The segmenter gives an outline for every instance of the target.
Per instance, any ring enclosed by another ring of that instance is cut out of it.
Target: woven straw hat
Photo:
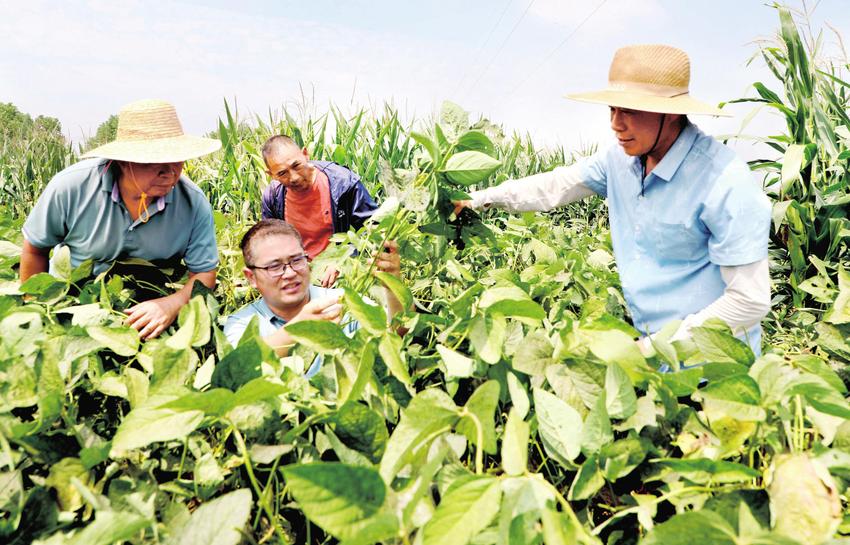
[[[160,163],[179,162],[209,154],[219,149],[221,145],[219,140],[185,135],[174,106],[162,100],[140,100],[124,106],[118,114],[117,134],[115,140],[91,150],[81,157],[86,158],[94,157],[139,163]]]
[[[718,108],[693,98],[689,95],[690,63],[688,56],[684,51],[667,45],[632,45],[617,49],[609,70],[609,84],[606,90],[566,95],[570,99],[642,111],[672,114],[694,114],[718,116],[731,116]]]

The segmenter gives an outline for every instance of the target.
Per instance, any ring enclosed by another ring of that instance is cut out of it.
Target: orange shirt
[[[333,233],[333,220],[331,210],[331,203],[329,181],[326,175],[320,171],[317,171],[315,183],[310,189],[303,191],[286,190],[284,219],[298,230],[302,237],[305,249],[311,259],[315,258],[328,246],[330,237]]]

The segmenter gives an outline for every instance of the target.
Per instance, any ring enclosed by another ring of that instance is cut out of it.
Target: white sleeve
[[[584,184],[580,176],[580,166],[576,164],[566,167],[558,167],[551,171],[519,179],[509,180],[500,185],[472,192],[472,207],[476,209],[495,207],[507,210],[511,212],[540,211],[550,210],[559,206],[594,195],[593,191]]]
[[[710,318],[719,318],[728,324],[736,334],[740,334],[761,321],[770,310],[770,280],[767,257],[757,262],[739,266],[720,266],[721,275],[726,285],[723,295],[702,310],[687,316],[671,339],[678,340],[690,338],[690,328],[698,326]]]

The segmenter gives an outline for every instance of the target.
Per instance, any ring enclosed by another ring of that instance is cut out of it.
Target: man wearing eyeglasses
[[[268,139],[262,149],[263,158],[272,181],[262,195],[262,219],[274,218],[281,219],[293,225],[301,235],[306,252],[312,260],[327,247],[332,234],[359,228],[377,207],[357,174],[344,167],[332,162],[310,160],[306,148],[300,148],[289,136],[277,135]],[[330,287],[339,275],[335,269],[329,269],[324,272],[321,283],[322,287]]]
[[[243,271],[252,286],[260,292],[261,298],[247,305],[228,317],[223,331],[231,344],[237,345],[252,318],[257,315],[259,322],[259,332],[264,341],[272,347],[280,357],[286,356],[294,342],[283,326],[290,323],[305,320],[317,320],[338,321],[341,313],[340,298],[343,290],[326,288],[310,284],[310,269],[309,258],[299,232],[291,225],[279,219],[264,219],[251,227],[243,237],[240,244],[245,264]],[[376,270],[400,276],[400,261],[397,244],[389,240],[385,245],[385,251],[377,256],[375,266]],[[401,304],[390,290],[385,289],[389,316],[393,316],[402,310]],[[352,319],[345,324],[345,333],[351,335],[360,325]],[[311,376],[317,372],[320,364],[316,361],[308,371],[307,376]]]

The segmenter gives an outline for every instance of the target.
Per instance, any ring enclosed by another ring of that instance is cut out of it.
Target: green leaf
[[[582,418],[577,411],[554,395],[541,389],[535,388],[533,394],[535,412],[538,422],[538,431],[546,452],[564,465],[567,465],[581,453]]]
[[[443,170],[451,181],[464,185],[470,185],[481,182],[486,179],[493,173],[501,167],[501,162],[483,153],[476,151],[463,151],[454,154],[449,158]]]
[[[280,362],[273,349],[260,338],[257,329],[257,318],[253,317],[237,348],[227,353],[218,363],[213,372],[211,382],[214,387],[223,387],[234,390],[253,379],[261,377],[263,362],[274,365]],[[251,329],[255,333],[247,339],[245,335],[250,335]]]
[[[328,462],[311,463],[286,466],[282,470],[288,486],[302,511],[313,522],[335,537],[341,540],[355,539],[363,528],[369,525],[369,519],[377,515],[383,504],[387,493],[385,484],[378,472],[371,468]]]
[[[582,500],[590,498],[598,492],[605,483],[605,479],[599,467],[598,454],[590,454],[580,468],[571,485],[568,496],[568,500]]]
[[[464,411],[472,414],[478,421],[482,431],[483,445],[478,442],[478,429],[472,417],[464,416],[457,425],[457,431],[465,435],[470,442],[475,444],[486,452],[492,454],[497,453],[494,419],[494,414],[498,405],[500,389],[499,381],[491,380],[480,385],[472,394],[464,407]]]
[[[694,397],[700,398],[710,421],[719,417],[726,416],[743,421],[763,421],[766,417],[766,411],[760,406],[760,393],[757,383],[750,377],[746,375],[736,375],[710,383],[704,388],[695,393]]]
[[[472,376],[475,368],[475,364],[474,360],[438,343],[436,347],[446,369],[446,378],[464,378]]]
[[[471,130],[464,133],[459,137],[455,148],[459,151],[465,151],[469,150],[478,151],[494,157],[497,153],[491,140],[482,132],[475,130]]]
[[[502,441],[502,465],[507,475],[516,476],[523,474],[527,468],[529,430],[529,424],[525,422],[519,412],[515,408],[510,411],[505,427],[504,435]]]
[[[708,511],[691,511],[680,514],[657,526],[641,541],[641,545],[692,545],[696,543],[702,543],[716,545],[737,545],[734,531],[725,520],[715,513]]]
[[[512,357],[511,366],[515,370],[528,375],[543,375],[548,365],[554,362],[553,357],[554,349],[548,338],[544,332],[539,330],[534,330],[528,334],[518,346]]]
[[[498,512],[501,494],[500,480],[490,477],[474,478],[449,491],[441,501],[433,516],[423,527],[423,545],[465,545],[476,535],[489,525]]]
[[[149,397],[143,405],[130,411],[120,424],[113,439],[112,444],[111,457],[116,458],[124,457],[126,451],[143,447],[155,442],[183,439],[198,427],[204,418],[204,412],[200,410],[176,410],[163,407],[179,397],[173,394],[157,394]]]
[[[610,417],[620,419],[624,419],[629,417],[634,414],[637,408],[637,398],[634,389],[628,376],[617,364],[613,363],[608,365],[605,383],[605,394],[607,411]]]
[[[389,437],[384,419],[375,411],[360,403],[348,402],[337,411],[331,421],[336,434],[345,445],[364,454],[374,462],[378,462],[383,454]]]
[[[440,149],[438,145],[426,135],[418,132],[411,132],[410,135],[412,139],[421,145],[428,153],[431,159],[432,163],[436,165],[439,164],[441,156]]]
[[[85,328],[87,334],[92,338],[98,341],[105,347],[118,355],[128,357],[134,356],[138,351],[140,339],[138,331],[131,328],[123,327],[90,326]]]
[[[418,393],[401,413],[400,421],[390,437],[380,465],[380,472],[385,481],[391,482],[401,468],[409,462],[412,453],[421,448],[427,448],[430,444],[427,438],[434,439],[433,434],[441,430],[448,432],[458,419],[458,409],[446,392],[434,388]]]
[[[691,328],[692,339],[708,362],[736,363],[748,366],[752,364],[755,359],[752,351],[746,343],[735,337],[728,331],[711,327],[702,326]]]
[[[392,274],[380,271],[374,273],[378,280],[392,292],[398,300],[403,309],[409,309],[413,306],[414,300],[410,289],[396,276]]]
[[[348,311],[360,324],[363,329],[375,335],[382,335],[387,329],[387,318],[386,313],[382,307],[378,305],[373,305],[365,302],[361,296],[349,288],[345,288],[344,301]]]
[[[294,340],[312,350],[322,353],[328,353],[346,348],[351,342],[338,324],[332,322],[320,320],[306,320],[290,323],[284,326]]]
[[[723,460],[718,461],[705,458],[685,459],[663,458],[654,460],[654,463],[667,468],[698,484],[722,484],[744,482],[761,477],[760,472],[745,465]]]
[[[838,293],[834,301],[823,317],[823,321],[834,324],[845,324],[850,322],[850,275],[845,271],[844,267],[839,265],[838,270]]]
[[[530,409],[530,402],[526,388],[515,374],[511,372],[507,372],[507,381],[510,397],[513,405],[513,409],[516,410],[521,420],[526,417]]]
[[[625,332],[618,330],[582,330],[582,336],[586,338],[588,349],[597,357],[607,363],[616,363],[627,373],[633,384],[638,384],[642,381],[649,369],[643,356],[634,340]]]
[[[529,319],[533,321],[539,321],[546,317],[545,310],[537,303],[532,300],[525,291],[516,286],[497,286],[486,289],[482,294],[479,303],[480,307],[505,316]]]
[[[642,441],[635,436],[631,436],[626,438],[617,440],[605,446],[600,450],[599,457],[599,463],[600,469],[607,480],[612,483],[632,472],[645,458],[647,454],[646,450]]]
[[[179,330],[165,341],[171,347],[177,349],[203,346],[209,342],[210,336],[211,321],[209,312],[201,295],[195,295],[188,303],[181,308],[178,319]]]
[[[378,351],[381,357],[391,374],[404,385],[410,387],[412,383],[407,364],[404,359],[405,353],[403,350],[403,340],[399,335],[391,331],[387,331],[381,339],[378,346]]]
[[[243,532],[248,522],[253,504],[251,490],[244,488],[223,495],[207,503],[202,504],[172,538],[168,540],[167,545],[237,545],[243,541]]]
[[[507,330],[507,323],[504,317],[496,315],[487,314],[476,316],[472,321],[469,336],[470,341],[478,356],[484,361],[491,364],[495,364],[499,362],[506,336]]]
[[[581,449],[586,455],[592,453],[598,452],[603,446],[613,441],[613,432],[608,414],[606,408],[605,399],[600,396],[595,406],[586,417],[583,425],[581,437]]]
[[[76,511],[84,505],[82,496],[72,480],[76,480],[85,485],[89,485],[91,480],[90,474],[79,458],[65,458],[51,465],[49,474],[44,484],[55,491],[58,504],[61,510],[71,512]]]
[[[781,187],[783,192],[788,190],[789,185],[800,178],[800,172],[803,167],[805,146],[800,144],[791,144],[786,150],[782,160],[781,180],[782,184]]]
[[[71,538],[63,542],[67,545],[111,545],[117,542],[122,542],[133,539],[143,529],[149,526],[151,522],[139,515],[127,512],[109,511],[98,511],[94,521],[78,532]]]

